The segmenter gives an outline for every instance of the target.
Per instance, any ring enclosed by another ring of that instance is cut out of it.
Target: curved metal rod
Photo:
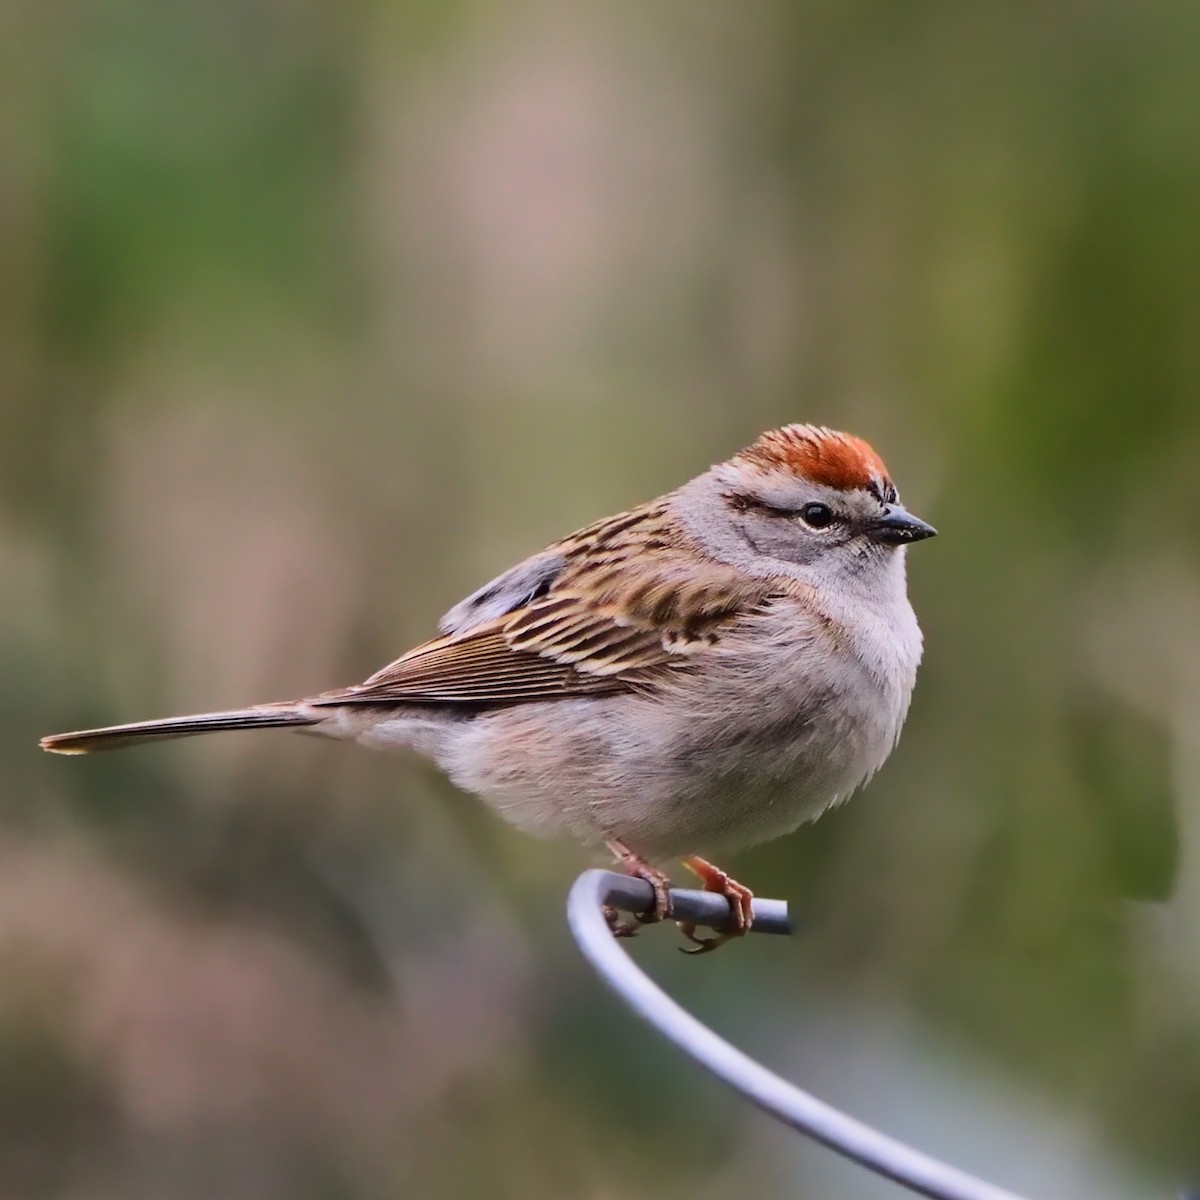
[[[652,900],[649,885],[612,872],[589,869],[576,880],[568,899],[568,921],[581,951],[602,978],[634,1012],[654,1026],[657,1031],[764,1111],[849,1159],[917,1193],[938,1200],[1022,1200],[1017,1195],[976,1178],[920,1152],[835,1109],[779,1077],[719,1037],[668,996],[641,971],[610,932],[601,910],[604,904],[630,911],[647,911]],[[701,918],[692,906],[692,897],[708,894],[671,891],[678,918],[719,926],[729,918],[728,904],[721,896],[709,896]],[[760,913],[771,913],[761,932],[785,932],[786,903],[756,900],[754,931],[760,931]]]
[[[674,919],[714,928],[721,928],[730,918],[729,902],[724,896],[707,891],[671,888],[671,895]],[[599,903],[622,911],[637,914],[649,912],[655,903],[652,886],[640,878],[609,871],[593,870],[583,876],[601,876],[605,899]],[[785,935],[792,933],[786,901],[757,899],[753,901],[752,932]]]

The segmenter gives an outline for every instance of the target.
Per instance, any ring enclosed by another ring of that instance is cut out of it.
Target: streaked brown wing
[[[627,687],[633,681],[583,673],[570,664],[526,650],[514,650],[501,629],[493,626],[461,638],[439,637],[414,649],[360,685],[320,697],[316,703],[508,704],[558,697],[609,692]]]
[[[594,695],[651,686],[663,673],[682,667],[718,644],[723,628],[763,603],[769,594],[768,580],[748,581],[714,564],[698,574],[693,563],[676,562],[674,571],[665,562],[653,573],[611,567],[597,573],[581,564],[547,595],[463,634],[443,636],[417,647],[358,686],[321,696],[316,703],[508,704],[581,695]]]

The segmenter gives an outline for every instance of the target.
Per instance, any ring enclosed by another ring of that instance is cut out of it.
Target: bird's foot
[[[617,938],[625,938],[637,936],[637,926],[632,922],[622,919],[617,909],[605,904],[601,910],[605,920],[613,936]]]
[[[670,883],[668,877],[618,839],[612,839],[607,842],[608,847],[625,873],[649,883],[654,892],[654,906],[646,912],[635,914],[636,922],[643,924],[659,922],[671,916]],[[636,935],[637,925],[618,919],[616,911],[606,906],[604,915],[615,937],[630,937]]]
[[[745,935],[753,923],[753,894],[751,890],[733,879],[724,871],[702,858],[690,855],[682,861],[701,881],[705,891],[723,895],[729,903],[731,916],[729,926],[713,937],[701,937],[696,934],[696,925],[690,922],[679,922],[682,935],[695,945],[691,948],[679,947],[685,954],[700,954],[710,952],[729,941]]]

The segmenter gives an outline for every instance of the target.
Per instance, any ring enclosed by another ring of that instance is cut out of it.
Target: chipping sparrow
[[[648,860],[680,855],[705,883],[730,898],[731,934],[744,932],[751,920],[749,891],[696,854],[780,837],[849,795],[881,766],[899,737],[921,655],[922,637],[905,592],[905,546],[936,532],[902,507],[880,457],[861,439],[821,427],[792,425],[762,434],[753,445],[661,498],[586,527],[516,565],[453,607],[440,622],[441,636],[418,646],[361,684],[300,700],[45,737],[43,749],[70,754],[229,729],[288,727],[384,749],[413,749],[434,759],[460,787],[479,794],[520,828],[605,843],[626,869],[651,881],[657,919],[670,914],[666,879]],[[704,949],[723,941],[684,931]]]

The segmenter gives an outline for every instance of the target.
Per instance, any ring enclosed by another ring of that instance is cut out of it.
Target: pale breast
[[[593,697],[517,706],[458,724],[435,755],[459,785],[484,797],[514,823],[536,832],[568,834],[590,842],[616,836],[650,856],[670,856],[745,845],[784,834],[849,794],[883,763],[895,743],[911,691],[920,644],[913,653],[911,633],[874,623],[851,631],[823,616],[778,603],[652,693]]]

